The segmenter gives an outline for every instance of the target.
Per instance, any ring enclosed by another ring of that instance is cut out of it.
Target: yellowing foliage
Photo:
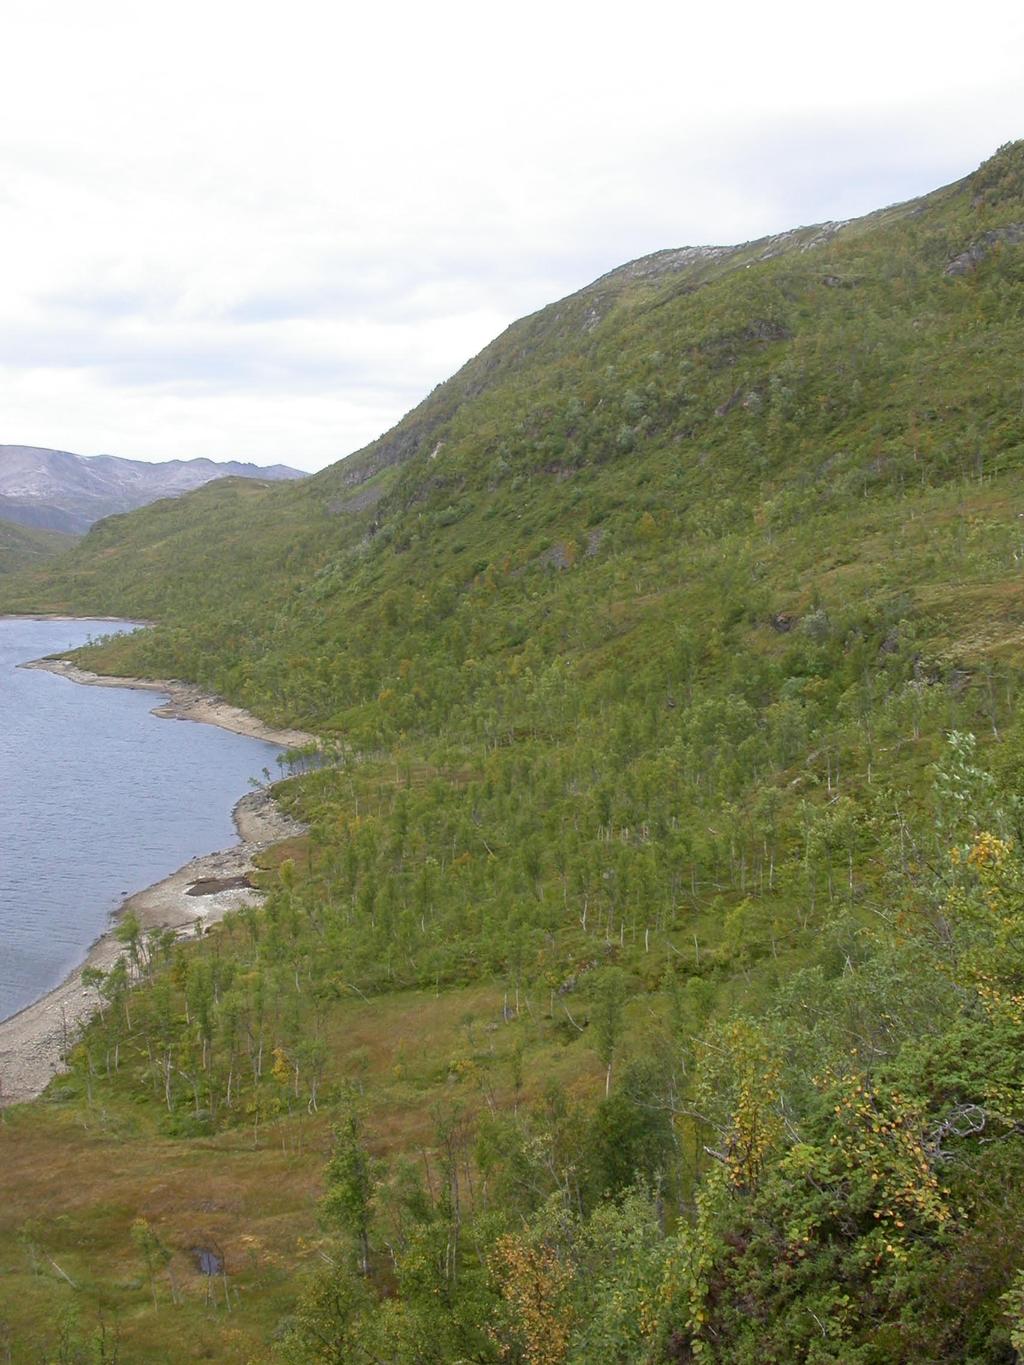
[[[522,1359],[529,1365],[560,1365],[565,1360],[572,1326],[571,1316],[565,1301],[574,1273],[572,1266],[561,1261],[553,1249],[547,1245],[533,1246],[511,1233],[499,1239],[490,1258],[491,1271],[498,1283],[506,1315],[507,1335],[499,1330],[495,1332],[503,1358],[510,1358],[515,1343],[520,1348]]]

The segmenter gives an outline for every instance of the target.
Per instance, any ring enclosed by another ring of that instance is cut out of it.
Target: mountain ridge
[[[247,477],[273,481],[303,477],[302,473],[282,464],[266,467],[232,461],[220,463],[203,458],[150,462],[107,455],[84,456],[56,449],[19,445],[0,445],[0,518],[38,529],[80,533],[107,515],[128,511],[162,497],[174,497],[220,477]]]
[[[813,252],[875,228],[915,217],[957,195],[963,194],[980,174],[980,170],[916,198],[898,202],[854,218],[804,225],[733,244],[704,244],[661,249],[627,261],[568,294],[516,320],[379,438],[318,473],[323,477],[333,471],[347,483],[360,483],[384,466],[405,461],[446,417],[453,398],[455,404],[475,395],[502,365],[499,353],[516,340],[527,346],[541,334],[554,331],[560,323],[574,321],[582,334],[591,334],[624,295],[642,299],[648,289],[659,292],[675,283],[685,292],[701,288],[729,273],[761,265],[779,257]],[[411,430],[419,421],[426,425],[422,439]],[[833,285],[840,287],[850,282],[836,278]]]

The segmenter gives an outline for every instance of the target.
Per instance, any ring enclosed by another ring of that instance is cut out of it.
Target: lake
[[[92,620],[41,621],[0,619],[0,1019],[6,1018],[60,982],[105,929],[124,896],[158,881],[194,857],[237,842],[230,810],[267,768],[277,777],[278,747],[208,725],[153,717],[149,711],[162,700],[158,693],[84,686],[43,671],[19,670],[17,664],[81,645],[94,637],[133,626]]]

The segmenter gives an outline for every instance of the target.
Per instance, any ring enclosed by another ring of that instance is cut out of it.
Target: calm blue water
[[[230,845],[236,838],[230,809],[267,767],[277,776],[277,747],[204,724],[155,718],[148,713],[161,699],[158,693],[82,686],[42,671],[18,670],[16,664],[76,646],[119,627],[108,622],[0,620],[0,1020],[59,983],[108,925],[110,914],[125,896],[162,878],[195,856]]]

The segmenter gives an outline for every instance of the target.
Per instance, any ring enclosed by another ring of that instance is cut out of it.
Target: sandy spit
[[[160,717],[209,723],[239,734],[263,740],[287,749],[318,745],[315,735],[295,729],[279,729],[267,725],[249,712],[203,692],[196,686],[176,680],[150,680],[100,675],[82,669],[65,658],[44,658],[20,664],[20,668],[45,670],[84,685],[153,691],[165,694],[168,699],[153,709],[152,714]]]
[[[306,828],[283,813],[268,793],[259,790],[242,797],[232,813],[242,843],[195,859],[163,880],[127,898],[113,916],[114,923],[129,910],[136,913],[144,929],[173,928],[180,937],[198,935],[228,912],[261,901],[263,895],[253,888],[237,886],[207,894],[187,895],[189,889],[201,881],[242,877],[254,870],[256,855],[277,842],[304,832]],[[98,1011],[98,993],[82,984],[82,969],[89,966],[108,971],[123,949],[110,931],[96,941],[84,962],[47,995],[0,1023],[0,1107],[33,1099],[40,1094],[53,1077],[65,1069],[61,1060],[82,1026]]]

